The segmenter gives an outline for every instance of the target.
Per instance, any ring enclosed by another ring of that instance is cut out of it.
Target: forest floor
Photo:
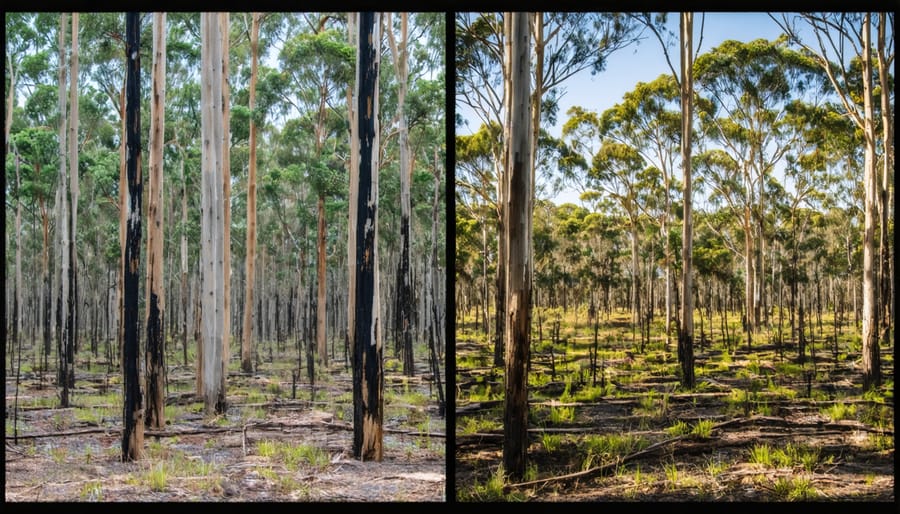
[[[818,343],[814,359],[808,355],[803,365],[797,362],[796,348],[779,348],[759,342],[751,349],[743,347],[694,349],[697,387],[692,391],[680,389],[674,344],[666,350],[661,339],[649,341],[641,354],[627,338],[626,322],[619,319],[620,333],[608,332],[599,344],[597,384],[593,380],[586,352],[593,338],[570,331],[558,345],[533,345],[529,389],[529,437],[524,478],[514,481],[502,473],[503,416],[502,369],[490,366],[490,351],[473,330],[457,331],[456,353],[457,371],[455,477],[457,501],[620,502],[651,501],[752,502],[787,501],[818,501],[895,502],[894,469],[893,348],[882,348],[883,386],[877,394],[863,395],[859,354],[841,352],[837,358]]]
[[[67,502],[78,501],[123,502],[446,502],[445,416],[439,415],[437,393],[428,373],[418,369],[415,377],[406,377],[399,371],[385,371],[383,461],[362,461],[352,456],[353,436],[351,371],[338,361],[318,377],[314,400],[308,384],[297,384],[287,366],[247,375],[232,370],[227,381],[227,415],[207,419],[192,389],[194,381],[191,369],[175,366],[170,369],[164,430],[145,430],[144,455],[140,461],[121,462],[121,373],[97,371],[98,366],[80,372],[76,365],[76,383],[71,408],[59,408],[58,389],[34,373],[22,374],[18,388],[18,419],[14,428],[12,417],[16,378],[7,372],[6,391],[5,502]]]

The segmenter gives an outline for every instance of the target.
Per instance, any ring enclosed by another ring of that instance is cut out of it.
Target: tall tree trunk
[[[356,258],[356,287],[353,375],[354,423],[353,454],[358,459],[381,461],[383,457],[383,393],[384,381],[382,359],[383,353],[379,322],[377,229],[379,128],[378,123],[378,87],[379,79],[381,14],[363,11],[359,16],[357,103],[359,128],[359,160],[357,217],[352,228],[355,232]]]
[[[439,205],[440,171],[437,148],[434,152],[434,189],[432,206],[431,247],[431,257],[430,264],[427,268],[427,283],[432,292],[429,296],[431,304],[430,315],[426,314],[426,319],[430,317],[430,348],[432,368],[435,383],[437,387],[439,403],[438,410],[438,415],[442,417],[445,415],[445,402],[441,378],[439,357],[442,353],[440,343],[441,335],[437,304],[440,297],[438,273],[438,220],[439,216],[438,209]]]
[[[121,249],[117,274],[117,356],[119,364],[123,363],[124,355],[124,301],[125,249],[127,242],[128,181],[127,174],[126,139],[127,135],[126,106],[127,74],[125,75],[120,94],[121,132],[119,152],[120,159],[119,190],[119,241]],[[126,67],[128,62],[126,57]]]
[[[681,16],[681,85],[682,131],[681,146],[684,190],[683,227],[682,235],[683,291],[681,298],[681,324],[678,341],[678,356],[681,367],[681,385],[691,390],[695,384],[693,348],[693,314],[692,275],[692,202],[691,139],[693,108],[693,86],[692,27],[693,13],[683,12]]]
[[[254,11],[252,15],[251,30],[251,74],[249,90],[249,109],[251,113],[249,132],[249,171],[248,180],[246,254],[245,268],[246,272],[242,345],[241,352],[241,367],[243,372],[248,373],[252,372],[252,329],[255,270],[256,242],[256,190],[257,156],[256,125],[254,111],[256,104],[256,89],[258,69],[258,48],[260,13]]]
[[[127,217],[126,244],[122,251],[125,259],[123,297],[124,312],[123,325],[123,393],[124,399],[122,445],[122,461],[138,460],[142,457],[144,432],[144,415],[140,376],[139,331],[138,301],[141,233],[141,203],[142,193],[140,123],[140,13],[130,12],[126,14],[126,107],[125,111],[127,156]]]
[[[326,254],[325,247],[326,243],[325,198],[324,190],[318,194],[317,203],[317,286],[316,309],[316,348],[318,361],[327,366],[328,358],[326,339],[326,266]]]
[[[69,406],[69,375],[67,358],[71,327],[67,305],[70,299],[69,291],[70,285],[71,247],[69,243],[71,226],[69,219],[69,191],[67,167],[67,114],[66,91],[67,78],[66,67],[66,32],[68,24],[68,13],[60,13],[58,76],[59,86],[58,90],[59,124],[59,173],[56,205],[60,263],[57,273],[59,280],[59,292],[55,312],[59,326],[57,332],[59,337],[57,344],[59,365],[57,372],[58,383],[61,387],[60,394],[60,405],[65,408]],[[65,321],[60,317],[62,312],[66,312]]]
[[[879,186],[880,200],[880,258],[881,304],[880,311],[882,339],[886,345],[890,344],[889,334],[893,324],[892,300],[893,296],[893,276],[891,259],[893,234],[889,234],[891,202],[891,185],[894,167],[893,124],[892,106],[890,97],[891,87],[888,66],[894,55],[885,56],[885,34],[888,23],[888,12],[879,12],[877,46],[877,60],[880,90],[883,152],[882,166],[883,172]],[[893,27],[893,14],[889,23]]]
[[[388,37],[398,82],[397,116],[399,121],[398,135],[399,140],[400,196],[400,257],[398,262],[396,316],[397,323],[396,330],[399,335],[404,374],[411,377],[414,373],[412,342],[412,320],[413,298],[411,282],[410,257],[410,184],[412,171],[409,146],[407,118],[404,111],[408,85],[408,43],[407,39],[408,13],[400,13],[401,21],[400,38],[399,45],[395,40],[392,24],[388,13]]]
[[[230,354],[231,326],[231,236],[230,232],[231,222],[231,212],[230,141],[230,91],[229,74],[230,30],[230,15],[227,11],[218,15],[222,41],[221,57],[222,63],[221,89],[222,93],[222,156],[221,171],[223,206],[223,310],[222,330],[223,344],[222,358],[224,370],[227,370]],[[224,401],[224,373],[223,375],[223,403]]]
[[[510,165],[508,161],[510,140],[511,92],[511,72],[512,48],[510,39],[511,29],[511,17],[506,12],[503,17],[504,26],[503,31],[504,39],[503,43],[504,59],[502,64],[504,84],[504,104],[505,122],[503,126],[501,155],[495,155],[495,165],[498,177],[497,192],[498,226],[497,230],[498,248],[498,259],[496,269],[496,294],[494,366],[504,366],[506,337],[506,307],[507,303],[505,278],[507,274],[507,242],[505,236],[508,215],[506,211],[508,174]]]
[[[223,194],[223,163],[225,138],[223,96],[224,73],[223,40],[228,35],[221,32],[224,24],[219,22],[228,14],[218,13],[201,13],[201,130],[203,134],[201,186],[201,245],[202,298],[201,305],[202,333],[202,384],[205,412],[209,415],[225,413],[225,330],[225,210]]]
[[[877,317],[877,283],[875,275],[875,227],[877,223],[877,213],[878,183],[875,162],[875,127],[872,100],[872,71],[870,51],[871,41],[871,14],[867,13],[863,16],[862,37],[862,61],[864,112],[864,133],[865,141],[864,164],[864,188],[865,194],[863,254],[863,325],[862,329],[863,349],[863,390],[871,390],[881,384],[880,356]]]
[[[187,224],[187,190],[184,172],[185,161],[186,157],[183,148],[181,148],[181,156],[179,164],[179,175],[181,187],[181,226],[180,249],[180,288],[182,319],[181,330],[183,357],[183,364],[186,368],[188,364],[188,353],[187,349],[188,341],[189,300],[188,279],[188,267]]]
[[[152,34],[153,39],[152,80],[150,133],[148,211],[149,224],[147,242],[146,327],[147,336],[146,351],[146,391],[147,395],[145,423],[152,428],[159,429],[165,427],[165,346],[164,327],[165,305],[164,297],[163,238],[164,207],[163,202],[163,169],[164,115],[166,76],[166,12],[154,12]]]
[[[506,320],[505,395],[503,461],[506,472],[516,480],[524,476],[527,450],[528,402],[526,365],[529,359],[531,311],[531,235],[532,197],[530,92],[531,86],[529,13],[506,13],[510,18],[511,62],[510,143],[508,157],[508,181],[505,210],[507,222],[504,233],[508,250],[504,258],[507,262],[506,279],[507,303]]]
[[[22,308],[24,295],[22,283],[22,267],[21,263],[22,251],[21,223],[22,205],[22,198],[19,155],[16,152],[15,157],[16,189],[17,195],[16,203],[15,226],[16,247],[15,264],[15,284],[13,318],[13,328],[14,332],[12,340],[15,346],[17,352],[21,352],[21,347],[22,327],[23,323],[22,316]],[[11,372],[10,375],[14,375],[13,361],[11,357],[10,368]]]
[[[75,12],[72,15],[72,48],[70,60],[70,68],[69,107],[70,111],[68,144],[69,148],[69,175],[70,185],[69,190],[70,198],[69,205],[70,209],[69,220],[70,224],[69,257],[70,262],[69,273],[70,288],[67,308],[68,339],[66,347],[66,365],[67,375],[66,380],[70,387],[74,388],[75,384],[74,365],[74,357],[78,347],[78,297],[77,250],[76,246],[77,236],[77,217],[80,191],[78,165],[78,138],[79,116],[78,86],[79,50],[79,13]]]
[[[348,255],[348,280],[347,311],[346,344],[348,348],[355,348],[354,335],[355,330],[356,260],[356,243],[355,245],[357,208],[359,153],[359,148],[357,100],[357,85],[359,78],[359,62],[357,58],[354,83],[348,88],[347,97],[350,126],[349,198],[348,237],[347,251]],[[348,16],[348,41],[351,46],[357,46],[357,22],[358,14],[351,12]]]

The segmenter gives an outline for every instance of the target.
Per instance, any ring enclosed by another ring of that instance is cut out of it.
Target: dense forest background
[[[263,13],[259,20],[257,106],[249,108],[251,13],[231,13],[228,50],[230,101],[230,301],[228,308],[237,356],[245,322],[252,319],[256,366],[268,345],[327,340],[327,357],[346,361],[350,119],[347,111],[354,81],[355,45],[345,13]],[[6,13],[6,251],[8,352],[23,351],[23,365],[48,370],[56,366],[55,344],[61,332],[61,220],[69,219],[74,232],[75,350],[85,346],[117,366],[121,256],[122,168],[124,166],[124,13],[84,13],[80,17],[76,75],[79,119],[72,137],[77,145],[76,178],[66,166],[60,167],[69,150],[60,145],[60,120],[65,120],[74,101],[60,103],[57,98],[68,93],[66,77],[73,53],[68,37],[71,26],[61,26],[59,13]],[[418,342],[430,327],[425,321],[432,301],[442,304],[445,262],[444,198],[444,19],[440,12],[386,17],[380,83],[379,253],[384,331],[392,352],[400,339],[400,305],[410,305],[411,313],[406,315],[422,321],[407,324]],[[191,361],[188,343],[199,337],[199,260],[200,259],[200,21],[197,13],[168,13],[166,42],[161,218],[166,343],[184,348],[179,359]],[[256,252],[254,305],[245,305],[251,119],[256,127]],[[150,149],[151,14],[145,14],[141,23],[141,148]],[[77,226],[60,211],[62,182],[77,184],[69,196]],[[410,284],[403,304],[397,303],[401,262],[405,262]],[[140,312],[145,312],[146,259],[141,259]],[[404,59],[403,98],[395,64],[396,54]],[[408,223],[407,248],[402,248],[401,223]],[[143,165],[143,184],[149,184],[149,166]],[[401,194],[409,198],[401,214]],[[245,310],[252,310],[252,318],[245,318]]]

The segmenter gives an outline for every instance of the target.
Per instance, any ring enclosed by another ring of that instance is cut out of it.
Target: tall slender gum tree
[[[139,460],[142,456],[144,433],[144,416],[140,378],[139,327],[138,304],[141,233],[141,203],[142,193],[140,123],[140,14],[130,11],[126,16],[126,96],[125,115],[126,125],[127,213],[126,244],[123,250],[124,257],[123,306],[123,395],[124,399],[122,443],[122,461]]]
[[[221,13],[201,13],[201,127],[203,143],[201,157],[201,296],[202,393],[206,415],[225,413],[224,337],[225,322],[224,301],[225,271],[223,173],[223,155],[222,146],[225,140],[223,97],[223,37],[220,19]]]
[[[876,259],[875,242],[875,226],[878,218],[876,202],[878,195],[877,173],[875,163],[875,155],[876,139],[872,97],[873,83],[873,73],[871,59],[871,13],[864,13],[862,23],[862,68],[864,111],[864,135],[866,148],[864,155],[864,189],[865,193],[864,208],[863,287],[863,390],[871,390],[881,384],[880,356],[878,332],[877,309],[877,283],[875,277]]]
[[[681,365],[681,385],[692,390],[695,382],[693,356],[693,304],[692,281],[692,208],[691,143],[693,112],[693,58],[692,54],[693,12],[682,12],[680,21],[681,89],[682,127],[681,150],[684,189],[683,194],[684,207],[682,237],[682,256],[683,270],[682,274],[681,319],[678,341],[678,358]]]
[[[381,329],[379,319],[377,225],[379,149],[378,94],[381,32],[381,14],[363,11],[359,16],[359,31],[357,61],[358,76],[356,81],[359,148],[359,161],[357,201],[357,216],[350,228],[355,234],[356,255],[354,356],[352,369],[353,379],[354,421],[353,454],[357,459],[381,461],[383,457],[383,377]]]
[[[388,37],[398,82],[397,110],[400,178],[400,258],[398,263],[396,313],[400,339],[399,343],[404,375],[410,376],[414,374],[412,339],[412,318],[413,300],[410,264],[410,216],[411,204],[410,199],[411,165],[408,122],[404,111],[407,93],[409,73],[408,56],[408,13],[400,13],[400,31],[399,42],[395,37],[388,13]]]
[[[166,76],[166,12],[155,12],[153,16],[152,36],[153,40],[151,109],[150,132],[148,210],[146,308],[146,391],[147,395],[145,423],[152,428],[160,429],[165,426],[164,408],[165,404],[165,350],[164,323],[165,305],[163,265],[163,222],[164,218],[163,195],[163,169],[164,115]]]
[[[528,417],[527,366],[530,342],[531,302],[531,218],[532,214],[531,129],[530,90],[531,86],[529,13],[506,13],[511,18],[510,31],[511,50],[510,97],[510,142],[507,160],[509,164],[505,200],[506,224],[504,228],[504,238],[507,242],[505,259],[507,263],[505,283],[507,293],[505,359],[505,395],[503,460],[505,471],[512,477],[518,479],[524,476],[526,462]]]
[[[66,375],[65,380],[66,388],[75,388],[74,357],[77,350],[78,334],[77,255],[76,243],[77,239],[77,220],[79,193],[78,150],[79,107],[78,96],[79,42],[79,12],[72,13],[71,23],[72,39],[69,65],[70,69],[69,96],[68,136],[69,196],[68,206],[70,210],[68,220],[70,225],[68,257],[69,261],[68,276],[69,289],[66,301],[66,334],[64,358]]]
[[[60,386],[60,407],[69,407],[69,390],[67,349],[70,340],[69,333],[71,325],[68,321],[69,309],[62,306],[63,302],[69,301],[70,276],[69,269],[71,264],[69,238],[70,223],[68,218],[69,210],[68,174],[66,166],[67,160],[67,113],[66,90],[67,78],[66,65],[66,32],[68,25],[68,13],[60,13],[58,70],[59,146],[59,169],[56,207],[58,232],[57,239],[59,245],[60,263],[56,273],[60,289],[53,291],[60,296],[54,296],[56,305],[53,309],[58,325],[57,333],[58,337],[57,344],[59,365],[57,375]],[[66,313],[65,320],[60,319],[63,311]]]
[[[221,57],[222,63],[221,85],[222,125],[223,134],[221,148],[222,154],[221,171],[223,207],[223,265],[224,269],[223,282],[223,326],[222,330],[223,338],[223,350],[222,354],[223,368],[227,368],[227,364],[230,358],[231,323],[231,190],[230,164],[230,90],[229,75],[230,43],[230,12],[218,13],[218,19],[222,41]]]
[[[348,256],[348,294],[347,301],[348,305],[346,342],[347,348],[355,348],[354,338],[355,326],[355,296],[356,262],[355,227],[357,208],[359,148],[357,101],[357,84],[359,77],[359,60],[357,58],[354,83],[348,87],[347,97],[350,126],[349,193],[349,201],[348,242],[347,246]],[[358,13],[350,12],[348,16],[348,43],[352,46],[356,46],[358,33],[357,24]]]
[[[256,87],[258,75],[258,50],[260,13],[254,11],[252,15],[250,40],[251,52],[251,71],[248,106],[251,113],[249,125],[249,162],[247,204],[247,224],[245,273],[246,277],[244,315],[242,329],[241,366],[243,372],[248,373],[252,372],[252,321],[255,273],[255,263],[257,238],[256,234],[257,158],[256,124],[254,111],[256,104]]]

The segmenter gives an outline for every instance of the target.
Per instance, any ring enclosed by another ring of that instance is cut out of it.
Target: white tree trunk
[[[224,298],[225,266],[223,176],[223,149],[225,133],[223,122],[222,90],[223,80],[222,36],[218,13],[201,13],[201,128],[203,136],[201,186],[201,255],[202,385],[205,408],[207,415],[224,412],[224,332],[225,325]]]

